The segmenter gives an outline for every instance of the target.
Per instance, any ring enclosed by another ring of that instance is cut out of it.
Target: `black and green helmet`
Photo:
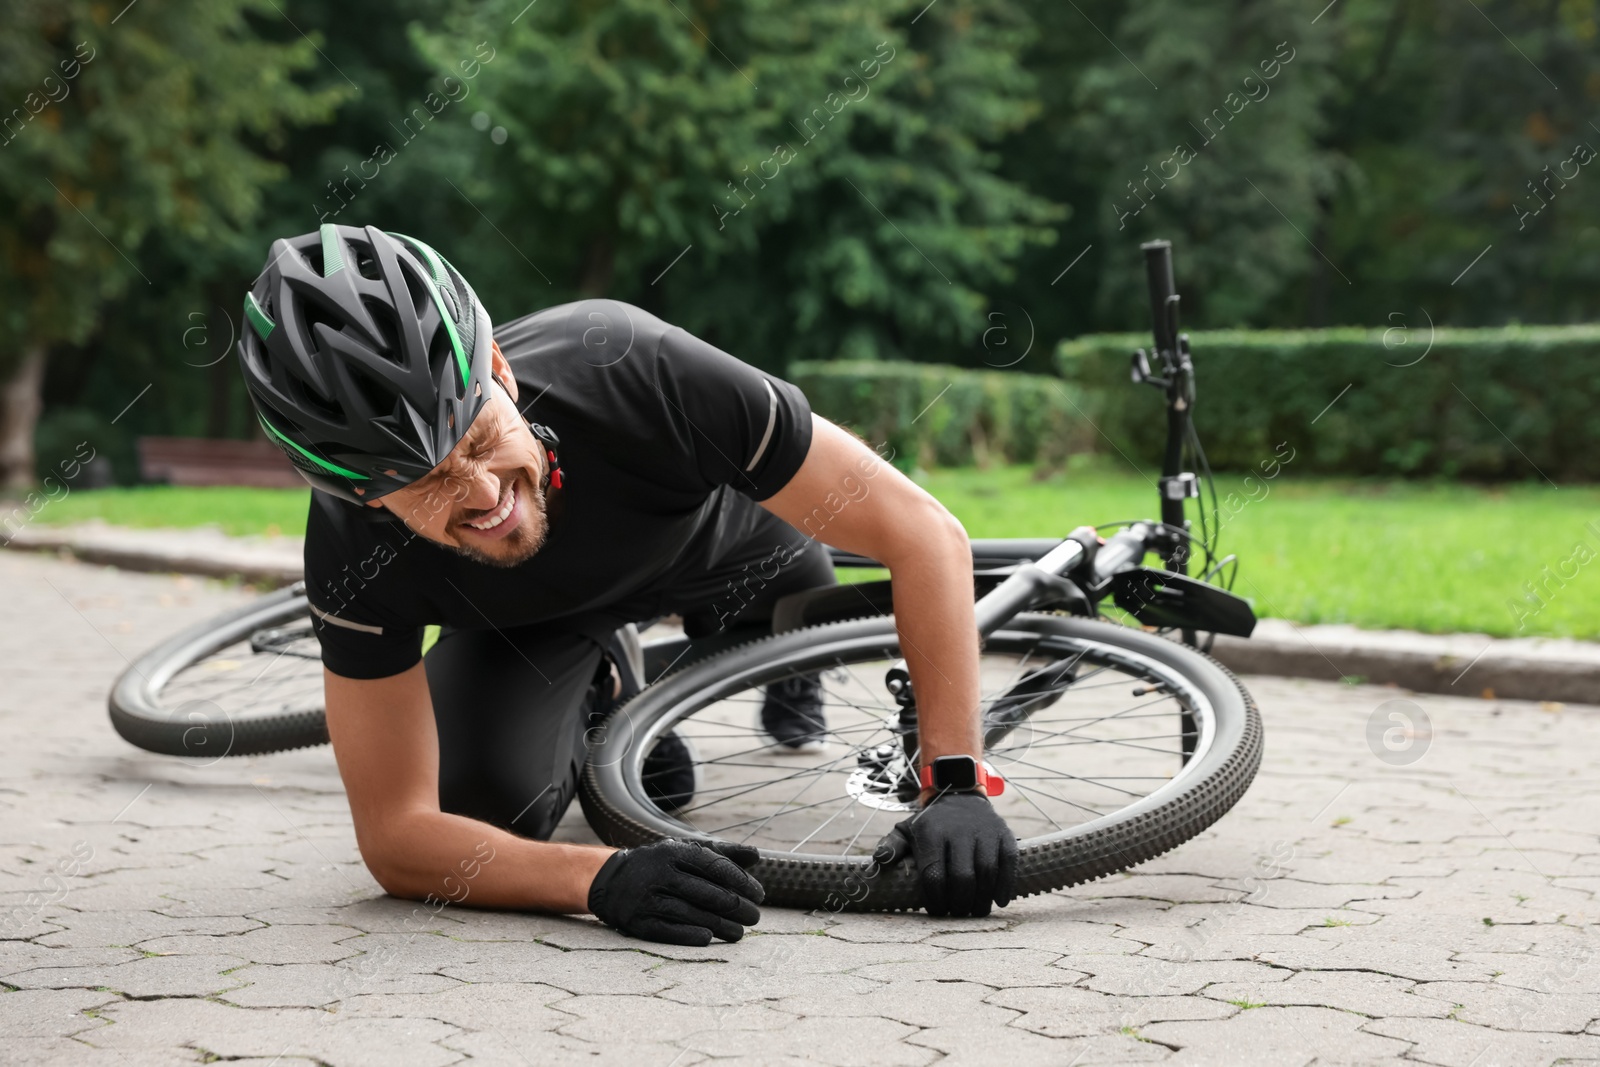
[[[316,232],[273,242],[267,264],[244,298],[246,319],[237,350],[246,385],[266,433],[314,487],[353,502],[371,501],[422,478],[446,458],[490,398],[491,320],[462,275],[431,247],[410,237],[368,228],[325,224]]]

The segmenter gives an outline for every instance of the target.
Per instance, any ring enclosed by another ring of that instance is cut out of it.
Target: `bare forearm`
[[[440,899],[463,905],[567,913],[586,913],[589,887],[597,870],[613,852],[610,848],[531,841],[469,818],[433,811],[393,816],[388,828],[361,843],[363,855],[373,875],[390,895],[413,899]]]
[[[921,757],[924,764],[942,755],[967,754],[982,757],[977,668],[978,641],[975,627],[971,549],[965,534],[954,520],[934,525],[932,532],[898,546],[893,558],[884,561],[891,571],[897,628],[917,699]]]

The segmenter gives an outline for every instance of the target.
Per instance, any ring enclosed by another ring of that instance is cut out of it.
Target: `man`
[[[595,915],[625,934],[688,945],[738,939],[760,913],[753,847],[670,841],[624,851],[546,841],[570,803],[585,756],[585,726],[620,696],[613,635],[627,623],[679,612],[691,636],[726,625],[726,609],[713,607],[730,580],[783,545],[791,562],[738,612],[738,624],[763,622],[778,596],[833,581],[826,551],[795,528],[816,504],[877,458],[851,435],[811,413],[802,393],[638,309],[604,300],[548,308],[496,330],[465,279],[428,245],[400,234],[332,224],[275,245],[248,295],[238,358],[263,427],[314,487],[306,543],[306,587],[323,652],[327,722],[365,863],[385,890],[399,897],[446,895],[469,864],[473,905]],[[923,766],[972,772],[981,753],[970,549],[963,528],[923,490],[887,467],[872,494],[827,523],[827,543],[880,560],[890,569],[900,634],[918,699]],[[888,862],[914,852],[927,907],[944,914],[984,914],[1013,895],[1016,842],[985,796],[936,784],[928,770],[923,808],[884,841]],[[778,748],[814,745],[827,732],[814,679],[768,690],[761,720]],[[687,746],[670,734],[650,755],[665,809],[686,803],[694,783]],[[440,640],[422,656],[424,625],[441,624]]]

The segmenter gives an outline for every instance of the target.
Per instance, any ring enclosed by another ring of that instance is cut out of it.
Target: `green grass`
[[[68,524],[98,519],[114,525],[149,528],[217,525],[228,535],[276,534],[304,536],[310,489],[198,488],[143,486],[72,492],[62,499],[44,505],[34,521],[46,524]]]
[[[1369,628],[1404,628],[1432,632],[1478,631],[1503,636],[1569,636],[1600,639],[1600,487],[1528,484],[1482,487],[1444,483],[1297,477],[1291,465],[1224,524],[1222,550],[1241,557],[1236,590],[1253,601],[1259,614],[1312,623],[1348,623]],[[1157,492],[1143,474],[1085,456],[1045,481],[1035,481],[1030,468],[952,469],[919,474],[919,480],[958,516],[973,537],[1061,536],[1077,525],[1154,516]],[[76,492],[43,507],[35,522],[68,523],[97,518],[113,524],[148,527],[217,524],[230,534],[304,534],[307,491],[146,487]],[[1569,561],[1580,544],[1594,557],[1561,586],[1550,584],[1545,606],[1518,624],[1508,602],[1523,595],[1525,583],[1542,581],[1540,571]],[[1245,498],[1241,477],[1219,474],[1218,493]]]
[[[1258,614],[1311,623],[1347,623],[1370,628],[1403,628],[1431,632],[1479,631],[1500,636],[1566,636],[1600,639],[1600,487],[1528,484],[1482,487],[1443,483],[1296,477],[1289,466],[1225,523],[1221,537],[1222,553],[1238,553],[1240,564],[1235,590],[1253,601]],[[1060,536],[1077,525],[1153,516],[1159,507],[1155,488],[1138,474],[1120,472],[1095,463],[1035,483],[1026,468],[933,471],[920,480],[963,521],[971,537]],[[1592,556],[1587,564],[1567,563],[1565,585],[1550,584],[1543,609],[1519,622],[1507,602],[1524,595],[1524,583],[1542,584],[1541,569]],[[1218,494],[1244,496],[1240,476],[1218,475]]]

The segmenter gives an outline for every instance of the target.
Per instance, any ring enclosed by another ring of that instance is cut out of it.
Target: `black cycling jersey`
[[[422,626],[433,623],[459,629],[508,628],[570,617],[574,629],[599,637],[651,603],[649,594],[683,571],[711,571],[755,529],[757,505],[781,489],[799,468],[811,444],[810,407],[801,391],[632,306],[609,300],[587,300],[547,309],[495,328],[495,337],[513,369],[524,417],[556,431],[564,477],[559,506],[552,500],[548,540],[534,557],[509,569],[480,563],[414,534],[387,510],[357,506],[313,490],[305,548],[305,578],[325,665],[337,675],[365,679],[391,676],[412,667],[421,657]]]

